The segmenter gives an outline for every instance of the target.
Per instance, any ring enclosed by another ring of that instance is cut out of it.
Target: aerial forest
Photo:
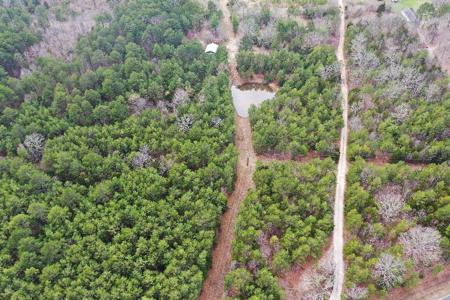
[[[45,0],[0,0],[0,299],[25,300],[144,299],[217,300],[202,296],[209,283],[226,300],[328,299],[339,283],[343,300],[394,299],[425,288],[439,276],[450,274],[450,5],[448,1],[312,0]],[[231,87],[244,91],[242,85],[275,95],[248,108],[248,118],[236,113]],[[412,22],[402,9],[406,2],[414,4]],[[219,269],[218,281],[213,275]]]
[[[219,218],[226,205],[225,192],[233,189],[237,153],[233,144],[234,128],[228,76],[223,66],[227,58],[226,51],[221,48],[215,56],[204,55],[201,43],[186,38],[186,34],[208,20],[216,11],[206,9],[192,1],[137,1],[117,7],[114,18],[95,27],[89,35],[80,39],[71,62],[41,57],[33,73],[21,79],[13,77],[17,61],[2,55],[2,71],[0,77],[0,222],[0,299],[195,299],[199,295],[209,264]],[[18,4],[0,13],[27,29],[26,8]],[[1,45],[14,45],[17,54],[34,39],[32,34],[25,30],[16,39]],[[2,53],[11,54],[10,50],[2,48]]]
[[[450,255],[449,229],[450,201],[449,187],[450,183],[450,168],[445,164],[440,165],[432,164],[420,170],[415,170],[402,162],[381,167],[366,163],[359,158],[352,166],[348,175],[348,187],[346,193],[346,225],[349,231],[349,237],[344,250],[348,265],[346,280],[350,295],[366,290],[363,294],[385,295],[390,289],[401,286],[412,287],[418,284],[425,274],[432,272],[436,274],[443,270],[444,266]]]
[[[248,194],[242,206],[236,227],[236,237],[233,243],[233,269],[226,277],[226,287],[230,296],[240,299],[284,299],[284,290],[279,286],[277,275],[287,271],[295,264],[304,264],[309,257],[317,259],[321,256],[322,250],[328,242],[328,238],[333,228],[332,206],[335,186],[335,165],[332,159],[322,160],[317,159],[304,164],[291,163],[272,163],[268,165],[259,164],[254,175],[256,188]]]
[[[417,34],[411,33],[405,21],[399,17],[387,14],[366,23],[351,24],[348,29],[347,48],[350,65],[350,92],[349,96],[350,114],[349,118],[350,128],[349,155],[352,159],[358,156],[369,158],[380,156],[392,161],[431,162],[439,163],[450,159],[450,113],[450,92],[448,86],[449,78],[436,63],[430,61],[426,49],[421,48]]]

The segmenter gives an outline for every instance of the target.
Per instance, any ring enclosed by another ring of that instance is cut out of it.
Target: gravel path
[[[344,126],[341,131],[340,144],[340,154],[337,171],[337,183],[335,196],[334,215],[333,249],[333,253],[335,266],[333,291],[330,298],[332,300],[340,300],[341,297],[344,279],[344,261],[343,256],[344,234],[344,201],[347,167],[347,144],[348,128],[347,124],[348,116],[348,95],[347,72],[347,68],[344,53],[345,32],[346,28],[345,19],[345,7],[344,0],[339,0],[341,22],[340,23],[340,36],[339,43],[336,55],[341,64],[341,85],[342,103]]]

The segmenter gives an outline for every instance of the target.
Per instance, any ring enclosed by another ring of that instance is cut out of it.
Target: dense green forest
[[[398,16],[384,15],[369,22],[350,25],[347,31],[346,45],[350,64],[350,81],[351,89],[349,97],[350,113],[350,138],[349,153],[350,157],[362,156],[367,158],[377,155],[387,156],[394,161],[403,160],[442,163],[450,158],[450,113],[450,101],[449,78],[433,63],[429,62],[427,51],[420,46],[418,37],[408,29],[407,24]]]
[[[38,29],[46,26],[47,14],[47,6],[38,4],[38,1],[0,1],[0,108],[3,101],[2,96],[2,91],[1,80],[6,75],[5,72],[11,75],[17,76],[20,72],[20,68],[24,61],[23,53],[26,48],[39,41],[40,37]],[[31,26],[33,21],[33,16],[36,16],[37,20],[36,26]]]
[[[233,110],[228,77],[223,66],[227,57],[223,48],[214,56],[204,54],[201,43],[184,38],[187,32],[198,27],[216,13],[213,5],[206,9],[191,1],[153,1],[135,0],[117,8],[110,24],[99,24],[90,34],[79,41],[73,61],[66,63],[49,58],[39,59],[35,73],[21,80],[13,79],[3,72],[0,78],[0,153],[3,157],[0,161],[0,299],[197,299],[208,268],[219,217],[227,204],[224,192],[233,190],[235,166],[237,154],[233,144]]]
[[[337,143],[339,130],[342,126],[342,120],[339,95],[339,67],[337,63],[333,48],[328,46],[317,46],[308,56],[286,50],[274,51],[267,55],[248,52],[240,52],[237,59],[240,73],[244,75],[248,73],[264,74],[266,81],[276,80],[281,86],[274,100],[264,102],[260,107],[252,107],[249,112],[252,128],[255,151],[259,153],[270,152],[289,152],[293,157],[306,154],[310,151],[316,151],[322,154],[334,156],[339,152]]]
[[[391,288],[402,286],[410,287],[416,285],[421,277],[428,271],[439,272],[450,256],[450,169],[446,163],[439,165],[431,164],[422,169],[415,170],[403,163],[391,164],[381,167],[377,167],[360,159],[353,163],[348,175],[348,187],[346,193],[346,227],[350,233],[344,250],[347,263],[346,282],[349,294],[359,289],[368,289],[366,293],[372,294],[383,295]]]
[[[335,163],[329,158],[325,160],[315,160],[301,165],[293,162],[287,163],[274,163],[267,165],[259,164],[254,174],[255,190],[249,192],[241,208],[236,227],[236,236],[233,242],[233,249],[234,269],[226,276],[226,286],[229,296],[244,299],[282,299],[284,292],[278,285],[276,274],[287,270],[295,263],[304,263],[308,257],[319,258],[331,232],[333,227],[332,206],[335,184]]]

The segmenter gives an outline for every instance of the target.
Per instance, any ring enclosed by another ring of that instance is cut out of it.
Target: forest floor
[[[211,268],[208,273],[200,296],[200,300],[213,300],[222,299],[225,295],[224,280],[227,273],[231,271],[232,259],[232,242],[234,238],[234,231],[240,207],[249,189],[254,188],[253,176],[256,166],[256,162],[257,158],[253,148],[252,141],[251,126],[248,118],[239,117],[236,113],[235,120],[235,125],[236,131],[235,142],[239,152],[239,156],[236,170],[237,174],[234,191],[228,198],[228,208],[222,217],[217,242],[212,254],[212,263]],[[220,8],[224,14],[222,24],[224,32],[226,32],[229,38],[226,44],[229,56],[229,68],[233,85],[238,85],[242,82],[236,67],[236,56],[238,51],[239,39],[233,32],[230,20],[230,13],[227,7],[227,0],[220,0]]]
[[[341,65],[341,87],[342,103],[344,126],[342,129],[340,137],[340,153],[337,171],[336,187],[334,211],[333,249],[333,253],[335,269],[334,274],[334,285],[330,300],[337,300],[341,299],[344,279],[344,261],[343,256],[344,234],[344,202],[347,167],[347,147],[348,125],[348,94],[347,69],[346,60],[344,54],[345,33],[346,29],[344,0],[339,0],[340,12],[340,31],[338,48],[336,53],[337,58]]]

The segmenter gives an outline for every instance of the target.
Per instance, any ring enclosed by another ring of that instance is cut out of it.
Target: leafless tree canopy
[[[174,160],[168,157],[162,156],[160,156],[159,160],[160,174],[163,175],[167,174],[167,173],[172,167],[175,162]]]
[[[321,70],[320,75],[324,80],[327,80],[331,78],[336,78],[340,76],[340,63],[337,61],[332,64],[326,66]]]
[[[131,94],[129,97],[129,105],[130,109],[133,114],[140,114],[148,105],[148,101],[144,98],[137,94]]]
[[[390,223],[396,219],[403,208],[405,204],[405,202],[402,191],[402,187],[398,185],[392,184],[388,184],[378,190],[375,195],[375,199],[379,208],[379,212],[382,219],[385,223]]]
[[[377,280],[380,285],[388,289],[392,288],[402,283],[404,279],[405,267],[404,263],[399,259],[391,254],[383,253],[380,257],[378,262],[374,266],[372,274],[375,279]]]
[[[181,106],[189,102],[189,95],[187,91],[183,89],[179,88],[177,88],[174,93],[172,100],[172,103],[174,107],[175,110],[177,106],[178,107]]]
[[[192,115],[188,114],[186,115],[184,115],[178,118],[177,119],[177,124],[178,128],[184,132],[188,132],[191,128],[194,122],[194,119]]]
[[[427,266],[440,260],[441,258],[442,251],[440,247],[441,235],[436,229],[429,227],[417,226],[412,228],[406,232],[401,234],[399,239],[400,243],[403,247],[404,252],[407,257],[411,257],[417,266]]]
[[[355,65],[363,69],[368,70],[376,68],[379,64],[379,60],[375,53],[371,51],[367,50],[366,46],[367,44],[367,38],[362,34],[358,34],[352,42],[351,49],[351,57]]]
[[[409,115],[411,111],[411,106],[407,103],[401,103],[401,104],[395,107],[391,113],[392,116],[397,123],[398,124],[400,124],[406,120]]]
[[[214,117],[211,121],[211,125],[214,127],[220,127],[223,121],[224,120],[220,117]]]
[[[132,163],[135,168],[139,168],[146,167],[151,163],[152,159],[152,158],[149,151],[149,147],[146,145],[145,145],[141,147],[133,159]]]
[[[38,162],[41,160],[44,148],[45,143],[45,139],[44,136],[38,133],[33,133],[31,134],[26,136],[23,144],[27,152],[28,156],[29,159],[33,162]]]
[[[309,270],[305,275],[306,289],[306,293],[302,296],[302,300],[328,300],[332,291],[334,282],[334,263],[332,253],[334,252],[330,251],[325,258],[319,265],[316,270]]]
[[[367,287],[363,287],[355,286],[356,287],[349,288],[347,292],[348,299],[351,300],[359,300],[366,299],[368,295],[368,289]]]

